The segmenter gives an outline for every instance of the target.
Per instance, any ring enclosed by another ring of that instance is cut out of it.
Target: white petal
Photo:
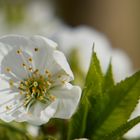
[[[26,121],[30,123],[30,124],[37,125],[41,125],[48,122],[50,118],[52,118],[54,114],[56,111],[57,102],[54,102],[52,103],[48,106],[39,102],[37,102],[34,106],[30,108],[30,112],[25,112],[21,114],[17,115],[15,120],[18,122],[22,122]]]
[[[17,79],[18,81],[22,80],[22,79],[27,77],[27,73],[25,69],[22,65],[24,62],[27,66],[27,63],[25,62],[24,61],[21,55],[17,54],[17,50],[20,49],[16,47],[6,55],[4,57],[1,63],[1,73],[6,75],[6,76],[10,77],[16,81]],[[22,53],[25,59],[26,57],[27,61],[29,57],[30,59],[30,56],[26,53],[23,51]],[[11,73],[8,73],[6,70],[8,67],[11,71]]]
[[[60,87],[56,87],[50,91],[51,94],[55,96],[56,96],[57,99],[55,99],[59,101],[58,102],[56,113],[54,115],[55,118],[62,118],[66,119],[70,118],[75,111],[79,102],[81,95],[81,89],[77,86],[72,86],[72,85],[68,83],[66,84],[65,85]]]
[[[39,36],[35,36],[28,38],[30,39],[29,42],[29,46],[28,48],[29,50],[32,54],[33,59],[36,69],[39,69],[41,73],[45,74],[44,73],[46,68],[47,69],[50,70],[52,73],[51,69],[50,68],[51,66],[50,65],[54,63],[53,60],[54,62],[53,55],[52,57],[53,52],[57,45],[57,44],[50,40],[46,38]],[[35,52],[34,49],[36,48],[39,50]]]
[[[57,73],[61,71],[65,71],[69,76],[70,74],[71,80],[73,79],[73,75],[65,57],[64,54],[58,51],[55,51],[57,44],[54,42],[46,38],[40,36],[36,36],[25,38],[27,37],[15,35],[9,35],[11,36],[6,36],[0,39],[0,42],[6,45],[14,47],[20,47],[25,53],[31,56],[33,60],[33,64],[35,67],[35,68],[40,70],[40,72],[44,74],[44,73],[46,69],[50,71],[52,75]],[[14,61],[12,57],[14,57],[13,55],[11,56],[10,54],[9,58],[12,60],[7,62],[13,62],[12,64],[13,66]],[[38,51],[36,52],[34,51],[36,47],[37,49],[38,47]],[[15,65],[14,65],[14,67],[19,67]],[[28,55],[27,57],[29,57]]]
[[[9,122],[13,120],[15,120],[13,119],[16,117],[12,116],[13,109],[14,110],[18,107],[16,106],[20,106],[17,104],[19,104],[16,99],[17,99],[17,97],[18,93],[12,93],[14,94],[10,94],[5,97],[1,98],[0,105],[0,118],[4,121]]]
[[[10,122],[14,120],[14,117],[10,116],[12,115],[2,114],[4,115],[0,116],[0,119],[4,121],[5,122]]]
[[[28,39],[26,37],[19,35],[8,35],[4,36],[0,38],[0,42],[9,46],[9,47],[13,47],[26,46],[28,45]]]
[[[66,58],[62,52],[56,50],[55,52],[54,50],[54,55],[53,53],[54,58],[57,63],[61,68],[62,69],[70,76],[71,80],[75,79],[74,78],[73,74],[67,61]]]
[[[0,75],[0,94],[2,90],[9,89],[10,86],[9,85],[8,81],[2,79],[4,78],[6,78]],[[1,97],[1,96],[0,95],[0,97]]]

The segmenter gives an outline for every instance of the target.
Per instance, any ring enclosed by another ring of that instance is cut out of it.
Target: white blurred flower
[[[6,23],[5,16],[5,14],[1,9],[0,14],[0,35],[11,34],[32,35],[37,34],[43,34],[45,30],[46,31],[48,36],[49,36],[55,32],[55,27],[56,29],[58,25],[59,27],[59,23],[54,13],[54,8],[51,3],[50,1],[31,1],[33,2],[29,2],[24,8],[24,19],[20,22],[17,24],[11,26],[10,24]]]
[[[1,85],[0,94],[0,118],[5,121],[9,122],[13,120],[20,122],[26,121],[36,125],[40,125],[49,121],[50,118],[62,118],[67,119],[71,117],[75,110],[80,99],[81,93],[81,89],[77,86],[72,86],[69,82],[74,79],[73,74],[71,70],[63,53],[57,50],[56,49],[57,44],[50,40],[46,38],[40,36],[26,37],[14,35],[11,35],[0,38],[0,62],[1,68],[0,81]]]
[[[104,35],[88,27],[80,26],[82,27],[72,28],[68,27],[65,25],[61,25],[61,26],[58,30],[58,32],[51,38],[54,38],[59,44],[61,50],[68,56],[69,56],[72,49],[77,49],[79,52],[79,58],[82,69],[86,72],[87,72],[89,66],[91,54],[92,50],[93,42],[95,43],[94,49],[99,59],[104,72],[107,70],[108,65],[110,61],[110,59],[112,60],[113,70],[116,82],[117,81],[119,81],[127,76],[131,74],[132,70],[130,61],[128,57],[122,50],[116,49],[111,48],[111,46],[109,42]]]

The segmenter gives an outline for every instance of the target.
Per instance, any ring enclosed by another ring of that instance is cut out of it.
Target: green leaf
[[[93,83],[89,90],[91,91],[90,94],[89,98],[88,98],[90,103],[90,107],[88,113],[87,120],[87,124],[85,133],[84,137],[91,138],[93,134],[94,130],[95,132],[95,127],[94,127],[97,121],[100,117],[100,115],[104,109],[106,104],[107,103],[109,99],[108,94],[105,94],[104,92],[109,90],[110,88],[114,86],[114,81],[112,71],[112,67],[111,62],[109,65],[107,71],[105,75],[103,75],[99,64],[98,57],[97,59],[96,54],[94,54],[93,61],[92,61],[95,66],[96,64],[96,69],[93,69],[92,67],[92,77],[89,77],[93,80],[91,80]]]
[[[99,117],[94,124],[94,132],[92,136],[92,139],[97,140],[102,139],[102,135],[103,136],[110,133],[125,123],[126,123],[135,107],[137,105],[140,94],[140,72],[137,72],[137,73],[123,81],[114,86],[104,94],[107,94],[109,98],[108,102],[105,106],[104,110],[101,112]]]
[[[102,93],[103,92],[104,92],[114,86],[114,81],[113,77],[112,68],[111,61],[108,67],[107,71],[104,77],[104,85]]]
[[[79,108],[75,114],[70,121],[69,125],[68,140],[73,140],[71,139],[77,138],[84,137],[86,128],[87,128],[86,123],[87,125],[87,117],[89,109],[90,108],[96,104],[96,99],[98,100],[99,97],[103,95],[101,95],[102,91],[101,89],[103,82],[103,75],[100,67],[99,60],[98,60],[96,55],[95,52],[92,56],[90,67],[87,75],[85,84],[81,100],[79,107]],[[95,101],[91,103],[90,100],[93,100]],[[91,98],[92,95],[92,99]]]
[[[137,117],[129,121],[121,126],[110,134],[103,139],[105,140],[120,140],[123,135],[132,128],[140,122],[140,116]]]

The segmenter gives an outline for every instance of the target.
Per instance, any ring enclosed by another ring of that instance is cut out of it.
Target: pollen
[[[11,110],[11,106],[7,106],[5,107],[7,111]]]
[[[45,70],[46,75],[47,73],[48,78],[51,78],[51,73],[47,70]]]
[[[10,68],[6,68],[7,73],[8,72],[11,72],[11,69]]]
[[[36,53],[39,49],[38,48],[34,48],[34,50]]]
[[[26,64],[24,63],[21,65],[24,67],[26,67]]]
[[[51,82],[45,74],[43,75],[40,74],[38,69],[36,69],[36,70],[32,72],[28,78],[21,81],[19,85],[20,94],[25,95],[24,103],[24,107],[28,107],[32,106],[35,102],[47,103],[47,104],[53,101],[55,99],[50,95],[49,90],[51,88],[52,84]],[[37,72],[36,73],[36,74],[33,73]]]
[[[39,71],[37,68],[34,72],[34,74],[37,74]]]
[[[32,58],[27,59],[30,61],[28,62],[32,62]]]
[[[11,81],[10,79],[9,84],[11,87],[14,85],[14,81],[12,80]]]
[[[29,71],[32,71],[33,70],[32,67],[29,67]]]
[[[17,54],[21,54],[23,52],[21,50],[17,50]]]

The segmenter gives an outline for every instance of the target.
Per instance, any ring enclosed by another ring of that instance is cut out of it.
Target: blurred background
[[[20,33],[24,34],[23,31],[25,32],[24,28],[25,28],[28,27],[27,31],[30,32],[37,33],[37,29],[38,27],[38,34],[40,29],[40,35],[43,29],[48,27],[49,32],[55,23],[56,18],[60,20],[60,19],[67,24],[73,27],[82,25],[86,25],[99,31],[103,33],[107,36],[111,43],[112,47],[119,48],[123,49],[128,55],[131,59],[133,63],[135,69],[139,68],[140,64],[140,38],[139,40],[140,34],[140,26],[139,28],[140,20],[140,0],[119,0],[115,1],[111,0],[70,0],[16,0],[0,0],[0,31],[1,35],[5,34],[9,32],[14,33],[13,28],[15,25],[17,31],[21,31]],[[30,25],[30,29],[28,31],[29,27]],[[51,31],[51,33],[55,31]],[[23,26],[24,23],[24,27]]]
[[[60,48],[66,55],[76,78],[75,83],[83,86],[85,74],[87,71],[89,65],[91,53],[93,41],[95,45],[95,50],[101,62],[104,72],[106,70],[111,58],[112,59],[113,69],[115,80],[118,81],[131,74],[140,68],[140,7],[140,0],[116,0],[118,1],[110,0],[0,0],[0,36],[8,34],[35,35],[34,34],[42,35],[51,39],[57,42]],[[56,128],[52,125],[52,121],[50,125],[41,127],[42,131],[50,130],[54,134]],[[28,127],[29,131],[33,136],[37,136],[39,128],[35,128],[31,126]],[[131,137],[134,134],[135,137],[139,136],[137,131],[135,129],[135,133],[131,133]],[[139,115],[140,109],[137,109],[137,112]],[[23,124],[19,128],[24,127],[25,124]],[[60,129],[65,130],[65,124],[64,127]],[[60,125],[63,122],[59,122]],[[6,130],[0,130],[1,132]],[[5,135],[3,137],[5,140]]]

